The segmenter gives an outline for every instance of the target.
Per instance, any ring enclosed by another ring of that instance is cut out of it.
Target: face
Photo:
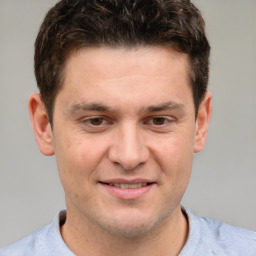
[[[53,119],[53,132],[48,137],[49,144],[56,156],[60,177],[65,191],[67,210],[70,222],[77,221],[97,227],[112,234],[134,237],[144,234],[165,222],[174,218],[180,208],[180,202],[188,183],[192,165],[193,153],[200,148],[198,139],[201,127],[195,120],[195,113],[191,88],[189,84],[187,56],[168,48],[149,48],[127,49],[123,48],[117,49],[106,48],[88,49],[81,50],[71,55],[66,64],[64,82],[63,87],[56,98]],[[41,148],[42,152],[47,154],[45,150]]]

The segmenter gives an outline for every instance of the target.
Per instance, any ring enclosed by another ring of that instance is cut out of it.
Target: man
[[[63,0],[49,11],[40,29],[35,46],[35,71],[40,94],[33,94],[29,101],[30,114],[36,138],[41,152],[47,156],[55,154],[59,173],[65,193],[67,210],[58,214],[52,224],[25,238],[19,242],[0,251],[0,255],[178,255],[256,255],[256,234],[252,232],[208,219],[195,217],[188,209],[181,207],[180,202],[188,183],[192,166],[193,153],[201,151],[205,144],[211,110],[211,94],[207,92],[209,47],[204,31],[204,22],[198,10],[188,1],[142,0],[138,1],[90,0]]]

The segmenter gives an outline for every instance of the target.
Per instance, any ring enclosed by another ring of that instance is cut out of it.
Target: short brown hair
[[[62,74],[63,68],[70,52],[85,47],[99,47],[103,46],[112,47],[161,46],[169,46],[178,51],[188,54],[190,65],[189,77],[192,88],[196,113],[207,89],[209,73],[209,59],[210,47],[207,39],[205,35],[205,26],[204,21],[198,9],[188,0],[62,0],[49,10],[40,28],[35,44],[35,73],[39,89],[48,114],[51,125],[54,108],[54,101],[61,88],[63,75]]]

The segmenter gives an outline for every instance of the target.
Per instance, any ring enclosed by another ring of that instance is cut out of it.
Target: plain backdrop
[[[213,114],[206,147],[204,151],[196,155],[190,184],[182,202],[198,215],[210,217],[249,229],[256,230],[256,78],[256,0],[193,0],[201,10],[206,22],[208,36],[212,47],[210,80],[209,89],[213,94]],[[49,223],[60,209],[65,208],[63,192],[58,175],[54,157],[42,156],[37,147],[31,126],[27,109],[27,101],[30,94],[37,91],[33,70],[33,44],[40,25],[46,12],[56,1],[52,0],[0,0],[0,155],[0,248],[17,240]]]

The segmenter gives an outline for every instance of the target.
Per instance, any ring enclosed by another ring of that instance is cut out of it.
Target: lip
[[[116,178],[118,179],[111,179],[101,180],[98,182],[105,183],[117,183],[128,184],[143,183],[155,183],[154,181],[147,179],[140,178],[132,179],[131,180],[120,178]]]
[[[149,180],[143,179],[134,179],[130,180],[122,179],[111,179],[107,180],[99,181],[99,185],[100,185],[109,193],[113,196],[120,199],[125,200],[135,200],[140,198],[146,195],[156,184],[155,182]],[[122,188],[109,185],[107,184],[112,184],[116,183],[121,184],[132,184],[145,183],[149,183],[145,186],[137,188]]]

